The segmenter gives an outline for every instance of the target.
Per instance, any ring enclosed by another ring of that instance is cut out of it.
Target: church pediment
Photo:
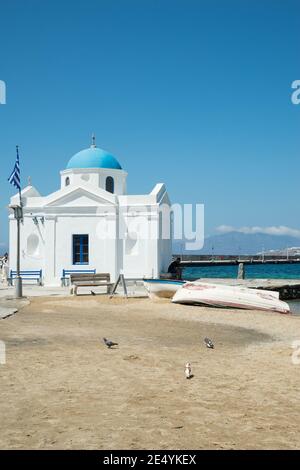
[[[114,205],[116,204],[114,195],[108,195],[106,191],[100,190],[93,192],[79,186],[78,188],[70,190],[62,190],[49,196],[48,197],[44,207],[73,207],[96,207],[100,205]]]

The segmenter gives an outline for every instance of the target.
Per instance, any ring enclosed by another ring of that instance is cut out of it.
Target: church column
[[[17,223],[16,218],[15,220],[11,214],[9,217],[9,267],[10,271],[11,269],[15,270],[16,268],[16,254],[17,234]]]
[[[117,232],[118,222],[118,215],[116,209],[115,209],[113,214],[110,214],[106,219],[106,223],[110,226],[110,230],[107,232],[111,235],[105,241],[106,252],[107,256],[106,261],[107,267],[108,265],[110,269],[111,279],[114,283],[117,279],[119,274],[118,259],[119,258],[118,253],[118,236]]]
[[[160,237],[160,224],[159,215],[157,212],[153,212],[148,215],[147,219],[149,234],[150,234],[148,242],[148,269],[150,272],[152,277],[158,278],[160,273],[159,270],[159,257],[160,249],[159,251]]]
[[[44,275],[44,279],[45,285],[60,285],[58,272],[56,274],[56,216],[47,215],[45,218],[45,256]]]

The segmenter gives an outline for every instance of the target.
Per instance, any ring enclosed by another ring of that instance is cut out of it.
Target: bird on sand
[[[95,296],[97,294],[93,291],[91,291],[91,294]]]
[[[114,346],[117,346],[118,344],[118,343],[111,341],[104,337],[103,336],[103,340],[105,344],[109,349]]]
[[[207,348],[214,349],[214,345],[212,341],[208,338],[206,337],[204,340],[205,343]]]
[[[191,371],[191,365],[188,361],[185,366],[185,373],[186,379],[190,379],[194,376],[193,375]]]

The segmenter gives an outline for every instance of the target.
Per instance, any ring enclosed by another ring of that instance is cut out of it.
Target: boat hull
[[[172,298],[179,288],[184,285],[185,281],[178,280],[150,279],[144,279],[144,285],[147,291],[150,298]]]
[[[222,307],[244,309],[251,309],[269,311],[273,311],[281,313],[291,313],[288,304],[280,300],[278,293],[256,289],[252,289],[235,286],[226,286],[225,285],[197,282],[193,283],[187,283],[178,290],[171,301],[175,303],[192,304],[204,304],[217,307]]]

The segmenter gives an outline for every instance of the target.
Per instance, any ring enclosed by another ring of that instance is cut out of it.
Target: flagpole
[[[15,288],[15,297],[17,298],[21,298],[22,296],[22,279],[20,275],[20,222],[21,220],[18,216],[17,221],[17,258],[16,269]]]
[[[17,220],[17,254],[16,267],[15,290],[15,297],[18,298],[22,298],[23,295],[22,290],[22,279],[20,273],[20,235],[21,221],[23,218],[22,200],[21,195],[21,186],[19,186],[19,202],[20,204],[15,213],[15,216]],[[19,162],[19,153],[18,151],[19,149],[17,144],[16,149],[17,155],[17,159]]]
[[[20,225],[23,218],[23,211],[21,193],[20,172],[19,161],[19,157],[18,146],[16,146],[16,151],[17,155],[15,165],[13,170],[8,180],[12,184],[18,189],[19,195],[19,204],[9,206],[14,212],[14,217],[17,222],[17,235],[16,258],[16,266],[15,289],[15,298],[22,298],[22,279],[20,273]]]

